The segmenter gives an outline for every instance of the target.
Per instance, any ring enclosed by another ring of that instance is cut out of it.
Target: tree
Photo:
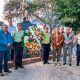
[[[35,3],[41,6],[38,8],[36,8],[36,9],[32,14],[35,16],[41,21],[49,25],[51,29],[55,24],[59,23],[57,21],[57,19],[55,14],[57,14],[54,12],[54,8],[52,2],[53,1],[47,0],[33,0],[34,2]]]
[[[51,0],[53,5],[54,5],[55,9],[56,12],[58,16],[58,20],[63,24],[67,26],[69,26],[75,29],[78,29],[80,25],[80,18],[79,20],[80,16],[80,0]]]
[[[39,3],[40,4],[34,3],[30,3],[29,1],[23,0],[10,0],[7,2],[6,3],[4,6],[4,14],[8,16],[9,15],[10,16],[11,14],[12,17],[21,15],[19,16],[21,16],[22,13],[22,16],[25,16],[25,12],[28,11],[29,13],[33,13],[36,9],[41,7],[43,6]]]
[[[54,12],[54,8],[52,2],[53,1],[47,0],[33,0],[33,2],[32,3],[27,1],[27,3],[26,0],[24,0],[26,2],[23,2],[23,0],[13,0],[9,0],[9,2],[5,4],[4,10],[4,14],[7,10],[10,14],[8,15],[12,14],[13,11],[15,15],[16,13],[17,15],[18,16],[20,15],[21,17],[21,14],[25,14],[25,11],[29,12],[28,13],[28,15],[32,15],[32,16],[36,17],[36,19],[47,24],[51,27],[53,27],[56,23],[57,25],[57,20],[55,14],[57,13]],[[25,6],[26,3],[28,4],[28,7]],[[17,14],[16,11],[17,12],[19,13]],[[16,5],[17,4],[19,5]]]

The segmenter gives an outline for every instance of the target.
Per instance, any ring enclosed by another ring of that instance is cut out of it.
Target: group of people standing
[[[63,65],[66,65],[67,61],[67,54],[69,57],[69,64],[71,67],[72,63],[72,57],[73,51],[72,53],[73,47],[74,46],[78,47],[77,48],[76,52],[77,56],[77,66],[79,66],[80,58],[80,31],[79,29],[79,34],[77,35],[74,34],[69,27],[66,27],[65,30],[64,30],[60,28],[56,28],[51,31],[53,32],[50,32],[49,28],[45,26],[43,26],[43,30],[42,31],[44,32],[43,39],[41,42],[42,50],[42,56],[43,64],[49,64],[48,60],[50,51],[52,47],[53,53],[52,51],[53,55],[53,61],[55,62],[57,58],[57,63],[59,63],[61,59],[62,48],[63,50]],[[17,70],[19,68],[24,68],[22,64],[23,50],[23,43],[22,38],[24,35],[24,31],[28,28],[23,26],[27,25],[26,24],[26,18],[22,19],[24,20],[23,23],[18,23],[16,28],[15,26],[14,26],[12,22],[12,18],[8,20],[9,24],[9,26],[5,24],[3,24],[1,29],[0,32],[0,76],[4,76],[3,70],[1,69],[5,68],[4,69],[4,72],[11,73],[11,72],[8,68],[8,60],[11,59],[11,61],[14,61],[15,65],[14,69]],[[11,52],[11,58],[9,57],[10,55]],[[4,67],[3,66],[3,60],[4,62]],[[25,25],[22,24],[24,23]]]
[[[52,48],[53,60],[54,64],[55,62],[56,61],[59,65],[62,57],[63,57],[63,65],[66,65],[67,63],[67,57],[69,57],[68,64],[69,62],[69,66],[72,66],[72,58],[75,53],[76,57],[77,64],[75,65],[79,66],[80,58],[80,30],[79,30],[77,35],[76,32],[71,29],[73,28],[68,27],[64,28],[66,29],[60,28],[55,27],[57,28],[53,29],[51,33],[50,33],[48,28],[45,28],[45,34],[44,39],[42,43],[43,55],[43,64],[49,64],[48,60],[50,51]]]
[[[23,50],[23,45],[22,38],[24,35],[24,31],[22,26],[23,24],[22,25],[23,21],[22,23],[18,23],[16,28],[15,25],[14,27],[12,20],[12,18],[10,18],[9,20],[8,18],[9,25],[5,24],[6,23],[3,24],[1,29],[0,32],[0,76],[4,76],[3,69],[4,68],[4,72],[11,73],[11,72],[8,68],[8,62],[11,58],[12,63],[14,60],[15,65],[14,69],[17,70],[19,66],[19,68],[24,68],[22,64]],[[3,60],[4,62],[4,67],[3,65]],[[23,19],[26,20],[26,18]],[[26,25],[25,21],[24,22]]]

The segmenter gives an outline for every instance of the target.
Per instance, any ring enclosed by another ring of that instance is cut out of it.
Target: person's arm
[[[67,46],[69,43],[70,42],[66,40],[67,37],[65,33],[63,35],[63,41]]]
[[[9,43],[12,44],[13,44],[13,40],[11,34],[9,34]]]
[[[69,41],[69,43],[72,43],[73,39],[73,35],[72,35]]]
[[[61,39],[59,43],[59,45],[63,43],[64,39],[63,40],[63,35],[61,33]]]
[[[15,31],[13,31],[12,33],[12,37],[13,39],[15,35]]]
[[[64,33],[63,36],[63,41],[66,45],[65,35]]]
[[[52,47],[56,49],[56,43],[54,41],[54,32],[51,37],[51,43]]]

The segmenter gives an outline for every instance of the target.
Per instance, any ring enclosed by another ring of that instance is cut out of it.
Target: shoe
[[[24,68],[24,66],[20,66],[20,68]]]
[[[57,64],[57,62],[55,62],[54,65],[55,67]]]
[[[79,64],[76,65],[79,66]]]
[[[50,64],[48,61],[46,64]]]
[[[62,63],[58,62],[58,65],[61,66],[61,64]]]
[[[43,62],[43,64],[48,64],[45,62]]]
[[[66,65],[66,63],[63,63],[63,65]]]
[[[69,66],[72,66],[72,64],[69,64]]]
[[[0,76],[4,76],[4,75],[1,71]]]
[[[79,66],[78,64],[77,66]]]
[[[43,64],[46,64],[44,61]]]
[[[18,68],[19,67],[14,67],[14,70],[17,70]]]
[[[8,70],[4,70],[4,72],[11,73],[13,71]]]

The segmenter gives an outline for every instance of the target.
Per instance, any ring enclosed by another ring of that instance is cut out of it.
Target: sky
[[[4,0],[0,0],[0,21],[3,20],[3,10],[4,4]]]

